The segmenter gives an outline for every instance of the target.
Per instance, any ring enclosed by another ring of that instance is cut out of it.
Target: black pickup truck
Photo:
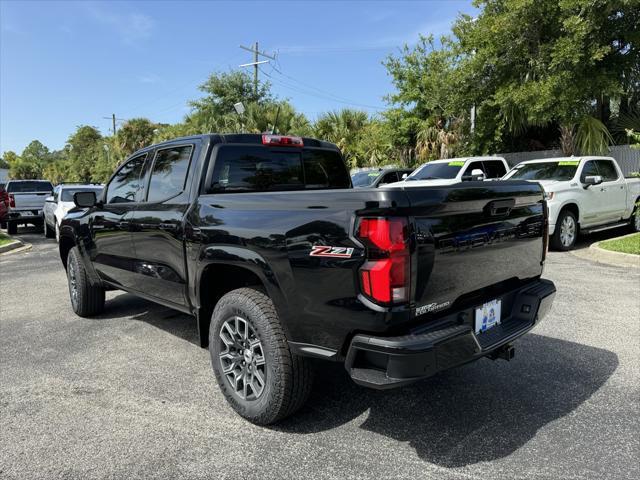
[[[124,290],[195,316],[201,347],[209,347],[214,374],[227,400],[238,413],[256,424],[274,423],[297,410],[306,400],[312,386],[312,358],[343,362],[350,377],[359,384],[380,389],[399,386],[482,357],[511,359],[514,350],[511,342],[531,329],[548,312],[556,292],[552,282],[541,279],[548,239],[546,205],[540,185],[524,181],[465,182],[445,187],[354,189],[337,146],[315,139],[276,135],[212,134],[178,139],[139,150],[117,169],[98,200],[92,191],[75,194],[76,206],[61,223],[60,255],[67,272],[72,308],[80,316],[98,315],[104,308],[106,289]]]

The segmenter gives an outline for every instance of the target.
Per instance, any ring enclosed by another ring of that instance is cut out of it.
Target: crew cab
[[[406,187],[440,186],[451,185],[464,181],[476,181],[500,179],[510,169],[505,159],[501,157],[465,157],[463,158],[455,158],[430,161],[417,168],[413,173],[404,179]],[[394,183],[388,186],[395,186]]]
[[[13,234],[17,233],[17,226],[31,224],[40,228],[43,224],[43,219],[42,212],[46,198],[53,190],[53,185],[48,180],[10,180],[6,185],[6,190],[9,195],[10,202],[8,215],[6,220],[8,233]]]
[[[416,188],[354,189],[339,149],[333,144],[309,138],[274,135],[210,134],[178,139],[141,149],[124,162],[107,183],[99,200],[93,191],[74,194],[75,207],[61,221],[59,251],[67,273],[72,309],[80,316],[95,316],[105,308],[105,289],[123,290],[194,316],[200,345],[209,349],[214,374],[227,401],[240,415],[258,424],[271,424],[298,410],[309,395],[313,373],[311,359],[341,362],[356,383],[379,389],[397,387],[482,357],[511,359],[514,352],[512,342],[535,326],[549,311],[556,291],[552,282],[541,278],[546,254],[546,207],[541,186],[526,181],[466,182],[457,185]]]
[[[551,238],[551,245],[558,250],[570,250],[575,246],[579,233],[590,233],[628,225],[635,231],[640,231],[640,178],[625,178],[615,159],[609,157],[586,156],[577,157],[542,159],[527,161],[518,164],[503,179],[534,181],[542,185],[546,192],[549,211],[549,234]]]

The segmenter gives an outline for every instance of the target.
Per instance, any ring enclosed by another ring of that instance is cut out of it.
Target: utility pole
[[[124,119],[117,119],[115,113],[114,113],[109,117],[103,117],[104,119],[108,119],[112,120],[112,131],[114,136],[115,136],[117,132],[116,121],[124,121]]]
[[[239,47],[243,49],[253,53],[253,62],[248,63],[239,65],[241,67],[254,66],[254,94],[257,98],[258,90],[258,79],[259,65],[270,62],[267,60],[260,61],[258,56],[262,56],[268,59],[275,60],[275,56],[269,55],[263,52],[260,52],[258,42],[255,42],[253,48],[248,47],[241,45]]]

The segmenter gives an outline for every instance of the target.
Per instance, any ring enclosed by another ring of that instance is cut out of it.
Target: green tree
[[[78,127],[74,133],[69,137],[65,146],[67,167],[63,167],[63,171],[67,171],[68,175],[65,179],[66,181],[83,182],[89,182],[93,180],[93,171],[104,155],[103,138],[97,128],[91,126],[83,125]]]
[[[118,131],[116,136],[116,140],[120,156],[125,159],[134,152],[153,143],[153,139],[156,132],[160,126],[145,118],[137,118],[126,121]]]

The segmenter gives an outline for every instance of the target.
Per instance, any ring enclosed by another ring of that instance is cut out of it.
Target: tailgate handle
[[[487,204],[485,208],[485,213],[491,216],[508,216],[515,203],[515,199],[511,199],[497,200],[492,201]]]

